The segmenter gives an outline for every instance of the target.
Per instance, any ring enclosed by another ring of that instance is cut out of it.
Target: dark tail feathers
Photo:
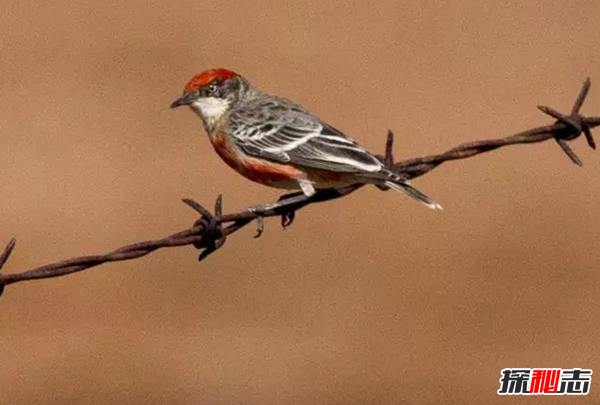
[[[442,206],[436,202],[420,191],[408,184],[404,181],[400,180],[401,181],[385,180],[384,185],[397,191],[407,195],[424,204],[432,209],[436,209],[443,210]]]

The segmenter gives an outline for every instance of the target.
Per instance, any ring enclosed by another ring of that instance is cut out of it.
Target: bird
[[[392,189],[409,196],[433,209],[442,209],[440,205],[429,197],[409,184],[408,179],[390,170],[377,158],[354,140],[301,106],[285,98],[263,92],[238,73],[224,68],[214,68],[197,73],[184,87],[183,94],[172,103],[170,107],[188,106],[201,119],[210,141],[216,152],[226,164],[248,179],[264,185],[282,189],[301,190],[303,196],[312,197],[318,189],[337,188],[361,184],[371,184],[383,189]]]

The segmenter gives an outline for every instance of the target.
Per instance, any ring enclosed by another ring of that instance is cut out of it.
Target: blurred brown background
[[[251,227],[231,238],[224,249],[199,265],[192,247],[162,250],[140,260],[103,266],[73,276],[10,286],[0,301],[0,404],[271,404],[528,403],[599,402],[600,383],[593,380],[589,397],[498,397],[500,370],[506,367],[584,367],[599,372],[600,157],[579,140],[572,145],[585,162],[583,169],[571,164],[554,143],[513,147],[462,162],[447,164],[414,183],[444,205],[444,212],[432,212],[402,196],[367,188],[345,199],[302,210],[292,228],[282,232],[276,219],[267,220],[265,236],[255,241]],[[0,162],[3,189],[0,198],[0,244],[16,236],[18,247],[4,271],[13,272],[73,256],[106,252],[132,242],[161,237],[189,226],[196,217],[178,199],[190,196],[209,206],[221,192],[228,212],[277,198],[278,191],[247,182],[223,164],[212,150],[197,118],[188,111],[167,109],[192,74],[210,67],[227,67],[241,72],[262,89],[292,98],[379,153],[388,127],[397,131],[396,157],[405,158],[441,151],[466,141],[502,136],[551,121],[534,108],[539,103],[568,111],[586,75],[592,76],[592,91],[582,112],[600,116],[600,8],[597,0],[552,2],[530,1],[377,2],[159,1],[1,1],[1,23]]]

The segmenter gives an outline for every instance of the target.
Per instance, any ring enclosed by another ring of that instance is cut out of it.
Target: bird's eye
[[[211,84],[207,87],[207,92],[210,96],[211,95],[215,94],[218,89],[218,87],[215,83]]]

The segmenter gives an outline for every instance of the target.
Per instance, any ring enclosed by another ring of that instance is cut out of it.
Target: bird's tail
[[[435,209],[442,210],[442,206],[420,191],[413,187],[404,180],[386,180],[383,184],[388,187],[402,193],[407,195],[424,204],[431,209]]]

